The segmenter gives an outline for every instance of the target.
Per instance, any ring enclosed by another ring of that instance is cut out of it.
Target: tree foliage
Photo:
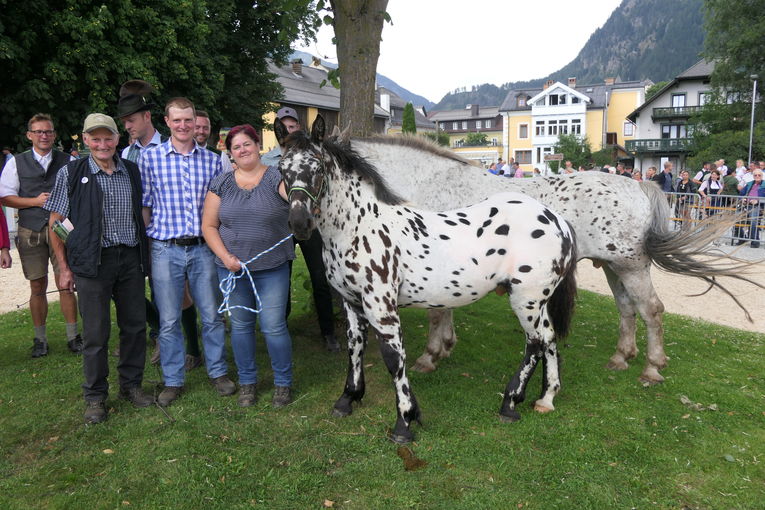
[[[416,133],[416,125],[414,108],[411,102],[408,102],[405,107],[403,112],[402,125],[402,133]]]
[[[592,156],[591,144],[588,139],[572,134],[560,134],[553,148],[554,153],[558,153],[563,154],[564,160],[570,160],[574,168],[581,166],[587,166],[591,162]],[[550,168],[556,173],[560,166],[559,162],[554,161],[550,163]]]
[[[646,103],[648,101],[655,95],[664,87],[670,82],[668,81],[661,81],[652,85],[646,90],[645,99]]]
[[[467,133],[465,140],[465,145],[472,146],[482,146],[487,145],[488,142],[486,133],[481,133],[475,132],[477,133]]]
[[[266,57],[283,63],[289,54],[291,43],[300,37],[311,38],[321,22],[311,0],[274,0],[254,3],[250,0],[184,0],[173,2],[162,0],[114,0],[108,3],[90,0],[36,0],[30,3],[0,0],[0,66],[0,89],[4,92],[0,108],[0,140],[22,142],[26,119],[36,112],[48,112],[54,117],[59,135],[66,137],[79,132],[85,115],[93,110],[115,115],[118,89],[124,80],[140,78],[152,83],[156,91],[153,99],[161,105],[172,96],[185,96],[209,112],[214,124],[260,123],[262,115],[281,94],[279,86],[268,71]]]
[[[423,132],[419,134],[426,137],[438,144],[442,146],[449,147],[450,143],[450,137],[446,132],[442,131],[435,132]]]

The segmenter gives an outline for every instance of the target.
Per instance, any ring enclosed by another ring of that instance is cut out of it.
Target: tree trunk
[[[330,4],[334,15],[334,29],[336,41],[341,85],[340,92],[340,109],[339,126],[344,129],[350,122],[352,136],[368,136],[374,132],[374,112],[376,71],[387,0],[331,0]]]

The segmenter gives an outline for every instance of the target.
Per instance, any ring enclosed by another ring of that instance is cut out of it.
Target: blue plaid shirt
[[[101,170],[91,155],[88,159],[90,172],[101,189],[103,194],[102,229],[101,246],[106,248],[121,245],[134,246],[138,244],[137,230],[133,214],[132,197],[132,189],[129,175],[120,158],[114,157],[116,170],[110,175]],[[70,208],[68,183],[69,175],[69,166],[65,166],[57,173],[54,187],[44,206],[46,210],[59,213],[66,218],[69,214]]]
[[[141,172],[143,191],[142,205],[152,209],[151,223],[147,226],[147,235],[153,239],[164,240],[182,237],[201,237],[201,220],[203,203],[210,181],[222,171],[220,156],[196,144],[190,153],[185,155],[176,151],[170,139],[160,145],[146,149],[142,152],[138,162]]]

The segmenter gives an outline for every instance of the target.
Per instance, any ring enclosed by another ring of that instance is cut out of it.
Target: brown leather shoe
[[[282,386],[276,386],[273,394],[272,401],[272,407],[276,408],[280,408],[290,404],[292,401],[292,395],[290,387]]]
[[[162,391],[157,398],[157,402],[160,406],[165,407],[169,406],[173,402],[180,396],[183,391],[184,387],[178,387],[166,386]]]
[[[155,403],[154,397],[147,394],[143,391],[141,387],[133,387],[129,388],[120,388],[119,397],[129,401],[137,408],[143,408],[151,406]]]
[[[194,356],[186,353],[185,360],[185,371],[190,371],[204,364],[204,360],[202,356]]]
[[[84,420],[86,424],[97,424],[106,421],[108,416],[104,401],[91,401],[86,403],[86,408],[84,414]]]
[[[211,382],[220,396],[228,396],[233,395],[236,391],[236,386],[234,382],[230,380],[227,375],[223,375],[218,377],[210,380]]]

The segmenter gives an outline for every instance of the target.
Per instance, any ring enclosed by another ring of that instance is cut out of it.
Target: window
[[[475,120],[475,126],[477,130],[480,130],[482,126],[482,122],[481,120],[477,120],[476,122]]]
[[[518,97],[517,100],[517,106],[520,107],[525,107],[526,105],[526,98],[524,97]]]
[[[536,121],[536,130],[535,132],[536,136],[544,136],[545,134],[545,125],[544,121]]]
[[[726,96],[726,100],[727,104],[732,104],[741,100],[740,97],[740,93],[738,92],[728,92]]]
[[[515,150],[515,161],[520,164],[531,164],[531,154],[532,154],[531,150]]]
[[[687,138],[687,130],[685,125],[672,125],[666,124],[661,126],[663,139],[670,139]]]
[[[580,101],[579,97],[575,96],[572,96],[571,99],[571,104],[578,104]]]
[[[558,134],[558,129],[557,120],[550,120],[548,123],[548,135],[555,136],[559,135]]]
[[[452,129],[455,130],[459,129],[458,124],[458,122],[453,122],[453,126]]]
[[[468,129],[468,125],[467,121],[462,121],[462,128],[463,130],[467,130]]]
[[[558,95],[549,95],[547,99],[548,99],[547,104],[550,105],[558,105]]]
[[[492,128],[492,121],[491,119],[487,119],[484,124],[485,128],[489,129]]]
[[[520,124],[518,127],[518,138],[521,139],[527,139],[528,137],[528,124]]]
[[[624,124],[623,131],[623,135],[626,136],[634,136],[634,125],[633,123],[629,121],[625,121]]]
[[[498,139],[495,137],[493,137],[491,142],[493,147],[498,145]]]
[[[445,122],[441,122],[440,124],[440,128],[441,130],[445,130],[446,128],[446,124]]]
[[[699,106],[702,106],[707,104],[711,99],[711,93],[709,92],[700,92],[699,94],[699,98],[698,102]]]
[[[571,122],[571,134],[580,135],[581,135],[581,120],[579,119],[573,119]]]
[[[559,104],[563,105],[567,103],[567,96],[564,94],[563,94],[559,96]]]
[[[559,123],[559,133],[562,134],[568,134],[568,121],[566,120],[560,120]]]
[[[686,96],[683,92],[683,94],[672,94],[672,107],[675,108],[685,107],[686,105]]]

